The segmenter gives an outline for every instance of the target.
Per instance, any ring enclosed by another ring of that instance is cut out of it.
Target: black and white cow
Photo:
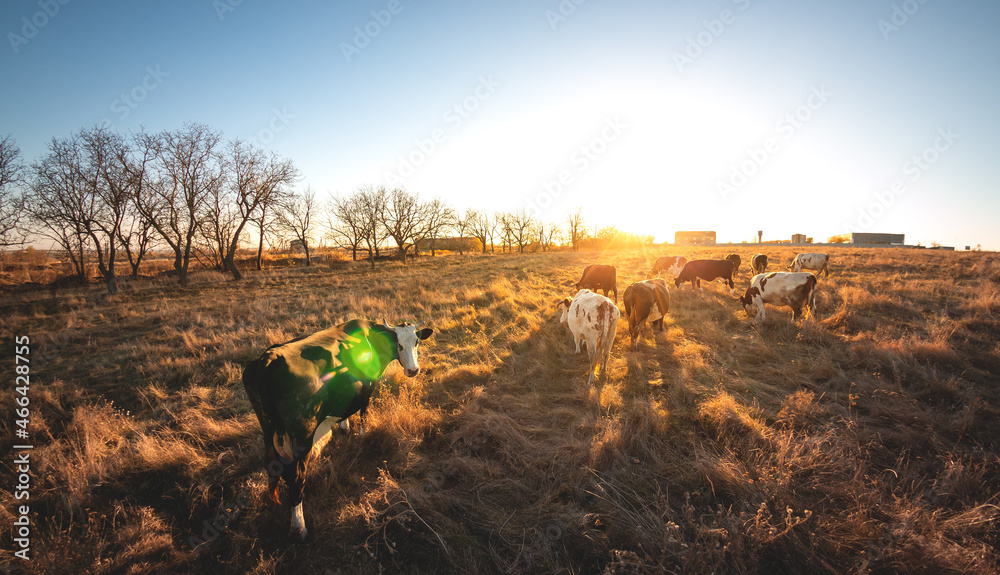
[[[662,272],[666,272],[676,277],[684,267],[688,260],[683,256],[662,256],[655,261],[653,267],[647,271],[646,279],[652,279],[654,276],[658,278]]]
[[[703,290],[700,285],[700,280],[711,281],[717,279],[723,279],[730,288],[730,293],[735,296],[735,285],[733,280],[734,270],[733,262],[727,260],[694,260],[687,263],[675,280],[675,287],[679,288],[683,282],[691,282],[692,289],[697,288]]]
[[[768,265],[768,259],[766,255],[758,253],[759,254],[754,255],[751,261],[751,265],[752,271],[755,275],[765,272]]]
[[[829,258],[827,254],[815,253],[801,253],[796,255],[792,262],[787,269],[793,272],[800,272],[804,269],[816,270],[816,275],[825,272],[827,277],[829,276],[828,265]]]
[[[752,280],[750,285],[740,300],[747,315],[751,316],[751,309],[756,308],[756,315],[755,324],[763,321],[765,314],[765,304],[791,307],[793,314],[793,319],[798,319],[802,314],[803,306],[809,310],[811,319],[816,314],[815,291],[817,282],[816,276],[809,272],[772,272],[767,274],[757,274]]]
[[[626,288],[623,299],[633,349],[637,349],[637,342],[640,329],[648,318],[651,322],[651,329],[663,331],[663,318],[669,310],[669,294],[666,282],[658,277],[650,280],[635,283]]]
[[[398,360],[408,377],[416,376],[420,370],[417,358],[417,345],[433,334],[433,330],[406,323],[396,326],[372,324],[366,320],[355,319],[308,336],[270,347],[258,358],[247,365],[243,373],[244,387],[262,428],[265,450],[265,466],[269,475],[269,490],[274,503],[278,502],[279,479],[283,478],[289,488],[289,503],[293,508],[291,530],[302,541],[307,536],[302,507],[302,489],[308,461],[320,453],[329,439],[333,427],[346,421],[352,414],[359,413],[363,421],[374,387],[391,361]]]

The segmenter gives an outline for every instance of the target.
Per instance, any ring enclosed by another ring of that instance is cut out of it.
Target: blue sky
[[[1000,3],[993,1],[898,0],[657,2],[592,0],[424,2],[405,0],[340,3],[235,1],[157,2],[6,1],[0,9],[5,42],[1,49],[0,133],[13,135],[29,161],[41,155],[48,141],[107,120],[121,131],[174,129],[189,121],[203,122],[231,137],[247,138],[294,160],[304,175],[302,183],[322,193],[347,193],[364,184],[404,186],[426,198],[442,197],[460,209],[531,210],[545,220],[563,221],[570,208],[582,205],[587,221],[672,240],[675,230],[714,229],[722,241],[751,240],[759,229],[767,240],[803,233],[818,240],[847,230],[905,233],[907,241],[1000,249],[999,131],[1000,125]]]

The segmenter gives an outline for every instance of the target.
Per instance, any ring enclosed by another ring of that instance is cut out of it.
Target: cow
[[[610,290],[613,294],[613,302],[617,304],[616,267],[609,265],[593,264],[585,267],[581,280],[575,284],[575,289],[588,289],[594,291],[603,290],[606,297]]]
[[[798,253],[795,257],[787,269],[793,272],[800,272],[804,269],[816,270],[816,275],[825,272],[827,277],[829,276],[828,265],[829,258],[827,254],[813,253]]]
[[[617,329],[620,313],[615,303],[606,297],[586,289],[582,289],[572,298],[566,297],[557,304],[557,311],[561,311],[560,323],[568,323],[576,348],[575,352],[579,354],[581,341],[586,344],[590,362],[588,385],[593,383],[598,362],[600,362],[601,378],[605,377],[607,366]]]
[[[737,273],[741,265],[741,257],[737,254],[734,253],[727,255],[725,259],[733,263],[733,269],[734,277]]]
[[[751,267],[752,271],[755,275],[765,272],[768,265],[768,259],[766,255],[758,253],[759,254],[754,255],[751,262]]]
[[[639,333],[640,329],[648,318],[651,322],[651,328],[663,332],[663,319],[669,308],[669,294],[666,282],[662,279],[656,278],[631,284],[622,295],[633,349],[637,349]]]
[[[808,309],[811,317],[815,317],[816,312],[815,295],[815,289],[817,282],[816,276],[809,272],[772,272],[768,274],[757,274],[751,281],[750,285],[740,300],[747,315],[752,317],[750,311],[753,306],[757,309],[755,323],[759,324],[765,317],[765,303],[788,306],[793,310],[793,321],[801,316],[803,306]]]
[[[273,502],[278,503],[279,479],[284,479],[289,489],[289,505],[293,508],[291,531],[302,541],[307,536],[302,507],[302,490],[308,462],[320,454],[336,424],[345,430],[348,417],[358,412],[363,423],[373,389],[390,363],[397,359],[408,377],[415,377],[421,371],[417,358],[417,346],[433,334],[433,329],[405,323],[395,326],[374,324],[362,319],[354,320],[281,344],[271,346],[243,369],[243,381],[247,394],[263,432],[265,463],[269,476],[269,491]]]
[[[675,287],[679,288],[680,284],[686,282],[691,282],[693,289],[697,287],[703,291],[700,285],[701,278],[707,281],[717,279],[724,279],[730,288],[731,295],[735,296],[735,285],[733,279],[734,268],[732,262],[728,260],[694,260],[687,263],[675,280]]]
[[[654,263],[653,267],[646,273],[646,280],[656,277],[660,277],[661,273],[665,271],[673,276],[677,276],[688,261],[684,256],[664,256],[658,258]]]

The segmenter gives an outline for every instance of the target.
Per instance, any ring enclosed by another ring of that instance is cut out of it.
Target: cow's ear
[[[435,331],[431,328],[424,328],[416,332],[417,337],[421,340],[425,340],[429,338]]]

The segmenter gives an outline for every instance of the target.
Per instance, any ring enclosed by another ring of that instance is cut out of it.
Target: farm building
[[[679,231],[675,233],[675,243],[683,245],[712,245],[716,243],[716,231]]]
[[[904,234],[878,233],[851,233],[850,243],[861,245],[904,245]]]
[[[448,237],[444,238],[429,239],[425,238],[418,240],[417,246],[420,251],[442,250],[457,251],[473,251],[481,249],[481,243],[478,238],[472,237]]]
[[[793,234],[791,237],[791,244],[803,244],[807,243],[807,236],[804,234]]]

